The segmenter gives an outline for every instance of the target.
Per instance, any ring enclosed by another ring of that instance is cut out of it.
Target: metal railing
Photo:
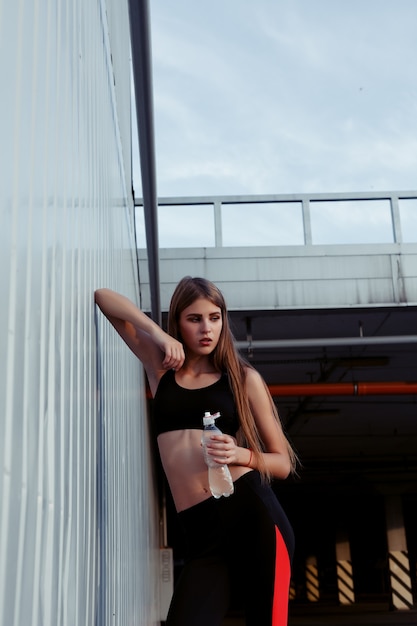
[[[274,205],[278,214],[284,207],[292,221],[287,228],[293,228],[299,234],[295,237],[290,235],[290,244],[309,245],[320,243],[345,243],[336,237],[334,241],[321,241],[324,232],[323,223],[334,217],[336,223],[338,219],[341,232],[346,233],[343,222],[350,217],[352,231],[356,231],[358,235],[366,229],[368,219],[370,240],[365,243],[374,243],[373,237],[377,238],[378,242],[402,243],[406,241],[417,241],[417,191],[389,191],[383,192],[327,193],[233,196],[173,197],[160,198],[158,203],[160,215],[159,219],[161,247],[182,247],[180,240],[175,235],[174,221],[178,224],[178,228],[192,230],[185,219],[178,219],[182,209],[195,208],[198,217],[199,208],[211,209],[211,217],[203,219],[204,229],[212,228],[209,246],[240,245],[232,242],[232,237],[226,232],[227,226],[226,213],[235,207],[238,212],[233,214],[230,221],[235,236],[239,228],[249,230],[247,224],[248,215],[257,220],[257,214],[268,205]],[[164,236],[164,220],[160,213],[165,209],[165,218],[171,220]],[[253,233],[246,236],[244,245],[256,245],[247,242]],[[282,239],[275,244],[272,238],[272,245],[286,245]],[[143,206],[142,200],[137,199],[135,203],[137,207]],[[337,215],[336,211],[341,206],[343,211]],[[354,239],[345,242],[355,243]],[[278,227],[272,226],[276,233]],[[268,218],[264,218],[267,227]],[[175,209],[175,216],[170,212]],[[403,227],[410,223],[411,227]],[[283,229],[283,239],[286,236]],[[358,243],[362,243],[360,236]],[[244,213],[246,207],[249,211]]]

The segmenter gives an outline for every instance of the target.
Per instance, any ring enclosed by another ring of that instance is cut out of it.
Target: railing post
[[[310,210],[310,202],[309,198],[303,197],[302,202],[303,227],[304,239],[304,245],[312,245],[311,217]]]
[[[391,195],[390,200],[393,231],[394,243],[402,243],[402,237],[401,222],[399,208],[399,200],[397,195]]]
[[[221,211],[221,200],[216,199],[214,202],[214,216],[215,238],[215,247],[223,247],[222,234]]]

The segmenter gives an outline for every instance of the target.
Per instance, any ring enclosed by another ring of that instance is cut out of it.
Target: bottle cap
[[[203,421],[203,425],[205,426],[209,425],[214,424],[215,418],[216,420],[219,416],[220,418],[220,412],[218,412],[214,414],[210,414],[210,412],[205,412],[204,414]]]

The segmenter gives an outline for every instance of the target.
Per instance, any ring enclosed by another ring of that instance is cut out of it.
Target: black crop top
[[[197,389],[187,389],[178,385],[175,379],[175,374],[174,370],[168,370],[160,380],[153,402],[153,412],[156,435],[166,432],[184,429],[203,429],[203,417],[205,412],[215,413],[220,412],[220,417],[216,420],[216,424],[221,431],[234,437],[239,427],[239,422],[233,395],[229,383],[227,374],[223,373],[219,380],[209,386]]]

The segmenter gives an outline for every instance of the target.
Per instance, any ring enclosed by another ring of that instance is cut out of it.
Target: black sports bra
[[[222,432],[234,436],[239,428],[239,421],[232,391],[230,387],[227,374],[222,374],[220,379],[209,386],[197,389],[186,389],[177,384],[174,370],[168,370],[160,380],[153,402],[153,412],[156,435],[166,432],[184,429],[203,429],[203,417],[205,412],[215,413],[220,412],[220,416],[215,423]]]

